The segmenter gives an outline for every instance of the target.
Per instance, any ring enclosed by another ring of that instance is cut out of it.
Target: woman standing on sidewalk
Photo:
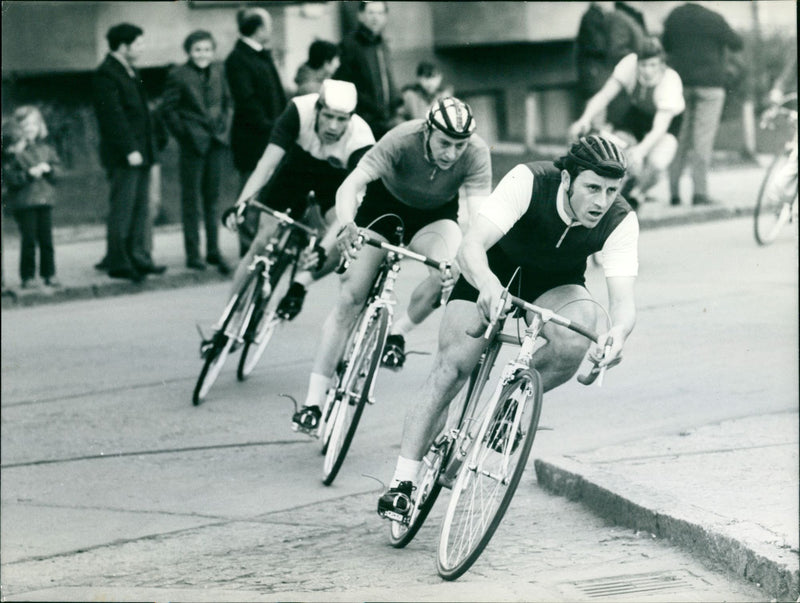
[[[12,211],[21,233],[20,273],[22,290],[36,287],[36,248],[38,244],[40,255],[40,274],[46,286],[53,287],[61,286],[55,276],[55,266],[52,230],[52,208],[55,197],[54,181],[61,173],[61,163],[53,147],[45,142],[48,132],[40,111],[35,106],[22,106],[16,110],[13,117],[3,129],[3,149],[2,172],[7,188],[6,207]]]

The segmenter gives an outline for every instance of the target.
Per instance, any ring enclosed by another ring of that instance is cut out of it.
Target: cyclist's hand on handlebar
[[[784,99],[784,95],[782,91],[778,88],[774,88],[769,91],[768,98],[768,102],[772,105],[781,105]]]
[[[589,360],[600,368],[607,367],[609,368],[618,365],[622,360],[622,351],[625,339],[624,335],[620,329],[613,328],[608,332],[598,337],[598,343],[589,350]]]
[[[300,270],[317,271],[321,269],[327,258],[326,250],[318,244],[315,244],[313,249],[305,248],[301,252],[298,263],[298,267]]]
[[[505,290],[499,280],[495,277],[484,286],[481,287],[477,303],[479,313],[483,319],[488,324],[504,318],[508,310],[511,307],[509,295],[503,304],[503,298]]]
[[[238,203],[226,209],[222,215],[222,222],[225,227],[232,231],[237,231],[239,226],[244,222],[244,213],[247,207],[247,203]]]
[[[341,253],[343,264],[347,264],[353,260],[362,245],[359,239],[359,231],[354,221],[346,224],[342,227],[337,235],[337,245]]]

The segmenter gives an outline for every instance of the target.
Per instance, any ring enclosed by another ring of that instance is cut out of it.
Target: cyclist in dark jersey
[[[262,157],[241,192],[237,201],[238,213],[228,215],[232,227],[240,219],[248,200],[261,191],[261,197],[266,205],[278,211],[290,211],[292,217],[299,219],[305,212],[308,192],[313,191],[328,228],[321,244],[327,256],[335,247],[337,227],[330,227],[336,221],[334,208],[336,191],[364,153],[374,144],[374,137],[366,122],[354,112],[357,101],[357,93],[353,83],[329,79],[322,82],[319,92],[293,98],[276,122],[268,145]],[[333,258],[324,269],[314,272],[302,271],[298,273],[278,308],[278,312],[288,319],[294,318],[301,310],[307,288],[313,281],[330,272],[336,266]],[[245,277],[255,255],[263,249],[275,229],[275,220],[262,214],[258,232],[245,256],[240,261],[234,276],[231,291],[235,292]]]
[[[482,332],[497,310],[503,290],[519,266],[520,272],[511,284],[512,294],[552,310],[582,324],[595,325],[603,313],[584,285],[587,257],[602,250],[612,325],[589,355],[603,366],[618,362],[624,345],[635,324],[634,282],[638,271],[638,219],[627,202],[617,193],[628,164],[621,148],[600,136],[590,135],[573,144],[566,155],[555,162],[538,162],[516,166],[502,179],[467,230],[457,256],[462,273],[450,297],[440,326],[439,343],[432,370],[406,416],[400,454],[389,490],[379,499],[378,514],[391,511],[405,515],[410,510],[409,499],[420,463],[437,433],[444,427],[448,405],[471,373],[485,346],[485,339],[466,334]],[[572,379],[591,344],[586,338],[549,323],[542,332],[549,343],[536,351],[531,364],[541,373],[545,392]],[[602,349],[609,337],[613,342],[608,356],[603,359]]]
[[[623,193],[632,205],[648,200],[648,193],[673,161],[678,147],[677,139],[681,126],[682,116],[685,106],[682,81],[678,73],[666,65],[664,50],[657,38],[651,37],[644,41],[637,54],[629,54],[620,61],[601,90],[590,99],[582,115],[570,128],[570,135],[573,140],[592,130],[592,120],[600,113],[619,95],[627,96],[630,107],[619,123],[614,124],[615,133],[630,143],[625,152],[629,163],[629,178],[623,185]]]

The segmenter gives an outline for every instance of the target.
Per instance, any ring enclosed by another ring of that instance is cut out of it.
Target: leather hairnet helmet
[[[462,139],[470,137],[475,129],[475,121],[470,106],[455,97],[446,97],[434,102],[429,109],[427,120],[429,126],[438,129],[451,138]]]

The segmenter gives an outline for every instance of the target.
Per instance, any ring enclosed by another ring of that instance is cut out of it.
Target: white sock
[[[409,315],[407,311],[394,322],[393,323],[391,333],[394,334],[405,335],[418,325],[414,322],[413,322]]]
[[[307,396],[304,406],[317,406],[322,407],[324,403],[331,379],[327,376],[312,372],[309,378],[309,384]]]
[[[395,472],[389,487],[394,487],[403,481],[416,481],[420,466],[422,462],[421,460],[414,460],[399,456],[397,462]]]
[[[297,274],[293,282],[301,284],[306,290],[313,281],[312,273],[304,271]]]

